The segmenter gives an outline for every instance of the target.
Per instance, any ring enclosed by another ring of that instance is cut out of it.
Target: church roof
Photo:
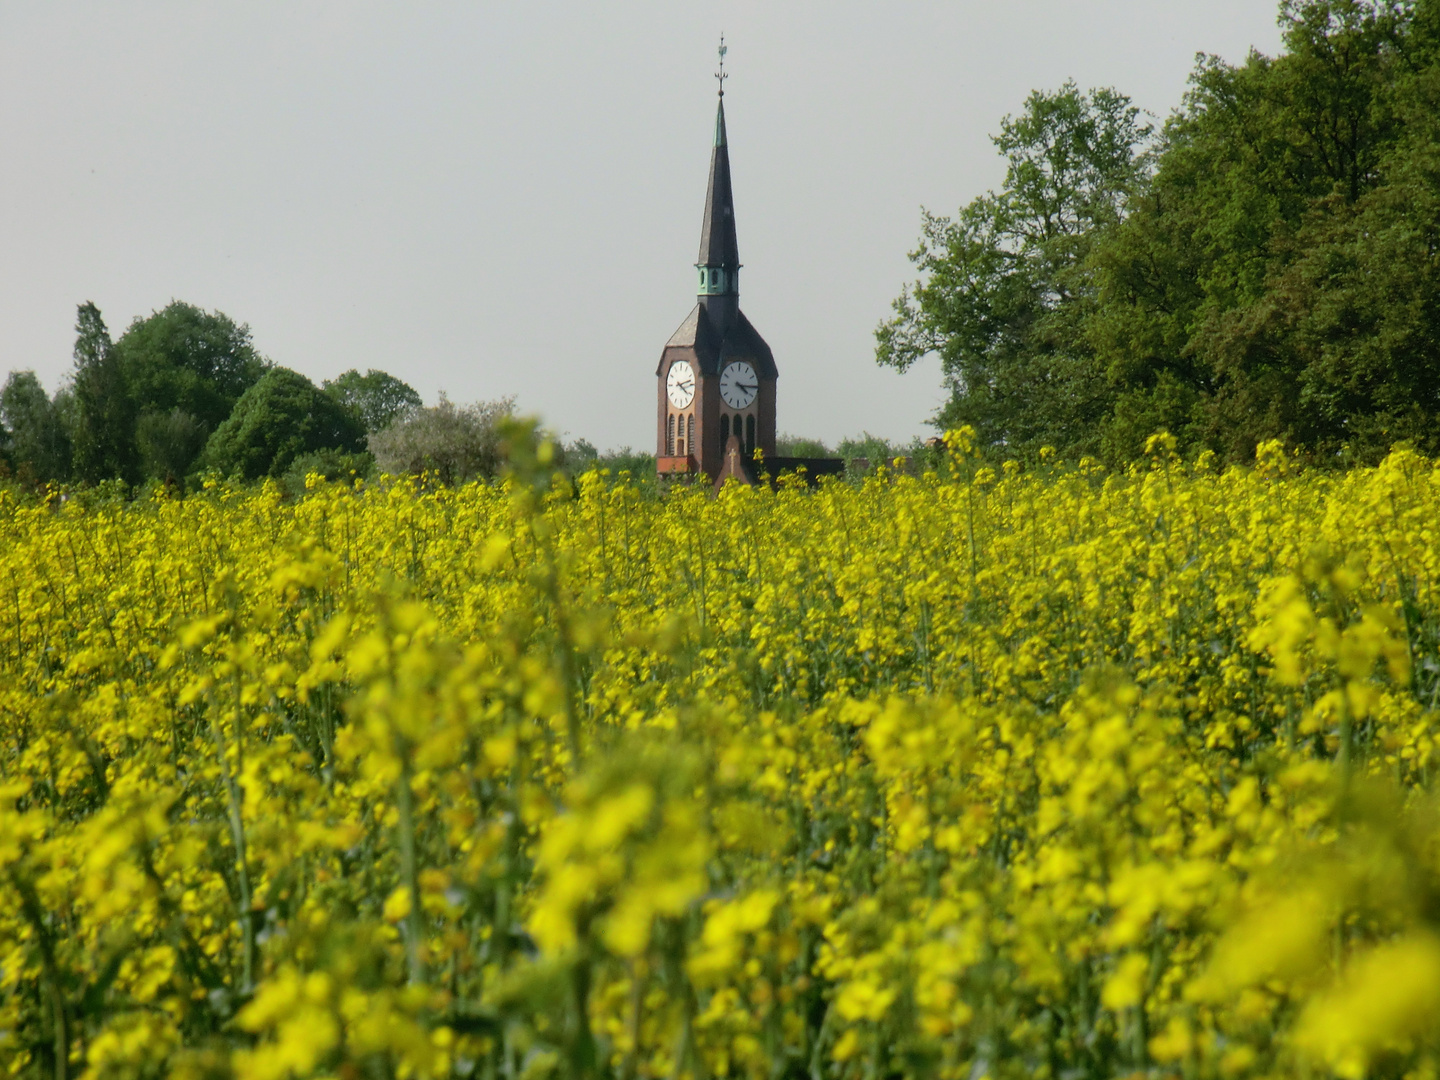
[[[702,375],[717,375],[725,365],[734,360],[747,360],[753,364],[762,379],[775,379],[778,375],[771,349],[742,312],[737,311],[733,322],[725,333],[719,332],[708,315],[704,304],[698,302],[666,344],[656,374],[661,375],[672,360],[682,358],[691,360]],[[671,350],[679,350],[682,355],[678,356]]]
[[[700,249],[697,265],[726,268],[734,271],[740,267],[722,94],[718,106],[714,144],[708,183]]]

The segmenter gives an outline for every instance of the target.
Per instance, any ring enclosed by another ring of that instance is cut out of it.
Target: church
[[[776,389],[778,373],[771,349],[739,307],[739,256],[724,108],[724,46],[722,42],[719,98],[698,258],[698,292],[696,305],[664,346],[657,370],[657,473],[665,479],[693,478],[719,482],[731,478],[748,483],[756,482],[755,451],[760,450],[768,472],[777,473],[784,463],[793,468],[801,462],[776,458]],[[840,471],[840,461],[804,462],[809,473]]]
[[[657,469],[661,475],[702,474],[711,479],[719,477],[729,443],[749,462],[757,446],[767,457],[775,454],[775,393],[778,373],[769,346],[739,308],[739,256],[724,108],[723,67],[699,252],[697,303],[664,347],[657,371],[658,395]]]

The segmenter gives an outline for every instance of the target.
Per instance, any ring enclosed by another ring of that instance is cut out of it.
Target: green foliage
[[[831,457],[831,451],[822,440],[786,434],[782,434],[776,437],[776,455],[780,457]]]
[[[181,409],[212,431],[225,421],[240,396],[264,374],[269,363],[254,350],[248,325],[238,325],[221,312],[208,312],[184,302],[175,301],[146,317],[137,317],[115,345],[136,415]]]
[[[300,373],[274,366],[240,397],[229,417],[211,434],[200,460],[201,466],[248,480],[283,476],[299,456],[308,453],[332,448],[354,453],[363,449],[364,433],[356,417]]]
[[[337,378],[322,383],[322,388],[355,413],[368,433],[378,432],[386,427],[398,416],[407,410],[422,407],[422,400],[419,394],[405,382],[383,371],[369,368],[363,376],[356,369],[350,369]]]
[[[904,452],[900,447],[881,437],[863,431],[860,435],[844,438],[837,444],[836,455],[849,462],[859,460],[865,462],[867,467],[885,463]]]
[[[1110,457],[1134,453],[1149,429],[1165,425],[1189,445],[1209,446],[1230,458],[1248,458],[1257,440],[1276,437],[1332,460],[1337,455],[1373,460],[1400,437],[1434,448],[1440,401],[1433,333],[1439,321],[1435,152],[1439,144],[1433,19],[1423,9],[1336,1],[1284,6],[1286,54],[1273,60],[1255,55],[1234,69],[1209,58],[1197,68],[1185,109],[1166,126],[1166,147],[1150,190],[1135,202],[1133,215],[1101,244],[1095,267],[1103,300],[1091,337],[1113,383],[1123,391],[1105,437]]]
[[[501,423],[513,413],[513,398],[461,406],[454,404],[443,396],[435,407],[413,409],[401,414],[385,429],[370,436],[368,443],[381,472],[394,475],[414,475],[429,473],[444,484],[458,484],[470,479],[494,477],[501,463]]]
[[[199,419],[178,407],[167,413],[152,412],[142,415],[137,422],[136,431],[137,444],[145,474],[149,477],[169,482],[181,480],[204,448],[209,433],[205,425]]]
[[[172,479],[183,474],[204,442],[204,433],[216,430],[227,418],[238,399],[265,371],[269,363],[254,350],[248,329],[219,312],[208,312],[177,300],[147,317],[135,319],[120,340],[112,342],[100,311],[91,301],[81,305],[78,312],[71,426],[76,477],[91,483],[113,478],[136,484],[141,478]]]
[[[634,483],[644,485],[654,480],[656,467],[654,455],[634,450],[628,446],[601,452],[584,438],[561,447],[560,459],[562,467],[572,475],[579,475],[590,470],[607,470],[612,477],[620,477],[622,473],[628,473]]]
[[[113,478],[133,482],[139,479],[140,464],[134,436],[135,415],[124,370],[100,311],[92,301],[78,306],[74,352],[75,367],[73,382],[74,399],[72,439],[75,473],[79,479],[93,483]]]
[[[1140,154],[1099,213],[1066,217],[1059,253],[991,225],[1026,180],[1012,152],[1006,192],[974,202],[955,224],[929,216],[917,261],[925,277],[897,303],[897,318],[879,329],[879,360],[903,368],[928,351],[939,351],[953,394],[938,424],[974,423],[983,443],[1023,455],[1040,443],[1120,461],[1139,454],[1151,432],[1170,430],[1183,448],[1208,448],[1231,460],[1250,459],[1258,441],[1275,437],[1327,461],[1374,461],[1401,438],[1433,452],[1440,442],[1440,91],[1440,5],[1319,0],[1282,4],[1285,51],[1275,59],[1253,54],[1240,66],[1202,57],[1182,108],[1167,122],[1152,160]],[[1066,142],[1007,120],[1004,136],[1030,156]]]
[[[1107,88],[1082,94],[1072,82],[1054,93],[1032,92],[1019,116],[1006,117],[994,142],[1008,161],[1004,187],[970,202],[955,219],[924,213],[921,243],[911,257],[924,276],[895,300],[895,316],[877,329],[878,362],[904,371],[925,354],[939,352],[951,399],[936,421],[943,426],[972,425],[984,443],[1003,443],[1019,454],[1048,443],[1076,446],[1094,438],[1094,424],[1103,415],[1106,392],[1081,329],[1094,298],[1085,265],[1098,232],[1118,221],[1127,193],[1143,179],[1147,161],[1142,151],[1151,132],[1127,97]]]
[[[362,480],[368,479],[374,474],[374,457],[367,452],[353,453],[334,448],[330,448],[300,455],[296,457],[281,479],[282,485],[290,496],[298,498],[307,491],[307,479],[316,474],[326,482]]]
[[[44,390],[32,370],[11,372],[0,392],[0,438],[10,469],[23,480],[41,483],[64,480],[70,473],[71,446],[60,412]]]

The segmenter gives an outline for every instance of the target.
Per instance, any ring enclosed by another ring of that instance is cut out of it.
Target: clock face
[[[687,361],[680,360],[672,364],[669,369],[666,381],[667,396],[674,407],[683,409],[689,406],[693,400],[695,389],[695,378],[693,369]]]
[[[720,380],[721,395],[726,404],[735,409],[742,409],[748,406],[756,397],[758,390],[758,378],[752,365],[742,360],[730,364],[723,370]]]

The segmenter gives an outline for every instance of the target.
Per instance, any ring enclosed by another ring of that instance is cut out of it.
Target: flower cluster
[[[551,476],[549,447],[517,428],[504,481],[460,487],[312,483],[303,498],[218,484],[188,497],[29,499],[0,489],[0,1076],[73,1078],[542,1077],[889,1077],[1268,1076],[1432,1076],[1440,1066],[1440,827],[1431,795],[1440,731],[1440,465],[1401,449],[1373,470],[1310,472],[1270,445],[1252,470],[1178,460],[1164,439],[1124,474],[1091,464],[985,468],[956,431],[936,472],[878,471],[861,483],[654,493],[607,475]]]

